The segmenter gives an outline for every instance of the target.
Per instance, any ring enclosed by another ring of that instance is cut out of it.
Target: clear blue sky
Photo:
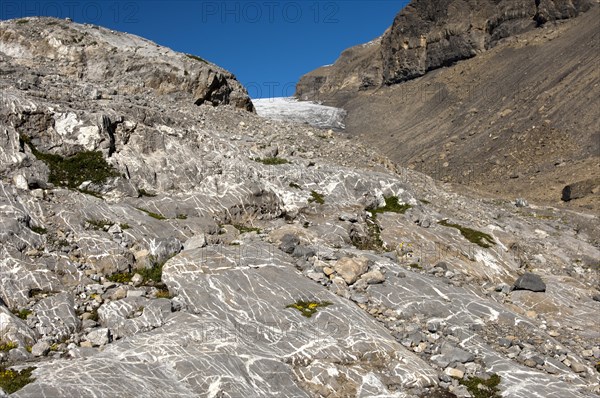
[[[391,25],[396,14],[407,4],[409,0],[354,0],[332,1],[300,0],[244,0],[238,1],[208,0],[167,1],[87,0],[0,0],[0,20],[38,15],[72,18],[75,22],[96,24],[141,36],[178,51],[196,54],[229,70],[247,87],[252,97],[289,96],[293,94],[295,85],[300,76],[322,65],[333,63],[342,51],[351,46],[367,42],[379,36]]]

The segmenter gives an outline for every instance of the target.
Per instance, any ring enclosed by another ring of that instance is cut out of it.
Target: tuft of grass
[[[501,379],[500,375],[494,374],[487,380],[481,378],[473,377],[466,380],[459,380],[459,383],[465,386],[471,395],[475,398],[501,398],[500,391],[497,387],[500,383]]]
[[[385,206],[380,208],[375,209],[371,211],[374,215],[387,212],[391,212],[403,214],[413,206],[407,204],[403,204],[399,203],[399,199],[395,196],[392,196],[385,198]]]
[[[311,190],[311,198],[308,199],[308,203],[314,203],[323,204],[325,203],[324,196],[321,194],[313,190],[312,192]]]
[[[300,185],[296,183],[292,182],[290,182],[289,185],[290,188],[298,189],[302,189]]]
[[[25,308],[17,311],[13,311],[14,314],[21,319],[26,320],[27,318],[32,312],[31,310]]]
[[[3,352],[7,352],[13,349],[18,347],[18,344],[14,342],[10,342],[0,342],[0,351]]]
[[[166,289],[162,289],[156,292],[156,298],[165,298],[169,299],[172,298],[172,297],[168,290]]]
[[[107,279],[112,282],[125,284],[131,282],[131,279],[133,275],[130,273],[118,273],[107,276]]]
[[[180,220],[186,220],[188,218],[187,215],[183,214],[177,214],[176,218]]]
[[[137,271],[144,279],[144,283],[151,281],[158,283],[160,283],[162,278],[162,272],[164,263],[158,263],[160,264],[155,264],[150,268],[145,268]]]
[[[11,394],[19,390],[28,384],[34,381],[35,379],[31,377],[32,372],[37,368],[33,367],[29,367],[19,371],[3,368],[5,367],[0,367],[0,386],[7,394]]]
[[[321,302],[311,301],[304,301],[300,300],[295,303],[287,305],[285,308],[292,308],[296,309],[300,312],[302,316],[309,318],[316,313],[319,307],[326,307],[333,304],[331,302],[325,301]]]
[[[191,54],[185,54],[186,56],[187,57],[194,60],[207,64],[208,64],[208,62],[202,58],[198,56]]]
[[[145,213],[149,216],[158,220],[166,220],[167,218],[160,214],[152,212],[143,208],[137,207],[135,208]]]
[[[461,232],[462,236],[471,242],[480,246],[484,248],[490,248],[491,246],[496,244],[492,236],[486,233],[471,229],[471,228],[464,227],[458,224],[449,223],[446,219],[439,222],[440,225],[457,229]]]
[[[286,164],[290,163],[287,159],[275,157],[269,157],[267,158],[253,158],[254,161],[267,165],[279,165]]]
[[[94,321],[97,322],[99,321],[99,315],[96,307],[90,312],[90,316],[91,315],[89,319]]]
[[[37,226],[30,226],[30,230],[40,235],[44,235],[47,234],[47,229],[43,227]]]
[[[91,225],[92,229],[97,230],[103,230],[105,227],[109,226],[107,227],[113,226],[114,222],[107,220],[91,219],[87,219],[86,222]]]
[[[248,226],[234,224],[233,226],[241,233],[243,234],[244,233],[255,232],[258,234],[262,233],[260,228],[250,227],[246,227]]]
[[[145,190],[140,188],[138,191],[139,197],[155,197],[158,195],[150,193]]]
[[[65,187],[71,189],[77,189],[83,182],[90,181],[96,184],[104,184],[108,178],[121,176],[103,157],[101,151],[82,151],[70,157],[65,158],[59,155],[39,152],[31,142],[30,138],[22,135],[20,138],[22,145],[28,145],[35,157],[45,163],[48,167],[50,171],[49,178],[49,182],[55,185]],[[89,191],[82,190],[83,193],[89,193]]]
[[[422,270],[423,268],[420,264],[416,263],[412,263],[407,266],[413,269]]]
[[[352,236],[352,244],[356,247],[361,250],[365,250],[382,251],[384,243],[380,236],[381,232],[379,225],[375,219],[373,220],[368,220],[366,224],[367,230],[367,237]]]
[[[119,224],[119,225],[121,229],[122,230],[126,230],[131,228],[129,224],[125,223],[123,223]]]
[[[25,19],[20,19],[16,21],[16,24],[21,25],[29,23],[29,20]]]

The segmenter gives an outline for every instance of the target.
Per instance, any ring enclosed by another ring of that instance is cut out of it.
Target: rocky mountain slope
[[[598,28],[599,8],[590,2],[546,1],[507,1],[443,2],[413,1],[396,18],[392,27],[377,41],[345,51],[335,65],[316,70],[303,77],[297,87],[299,98],[320,100],[348,111],[346,122],[348,132],[401,164],[423,171],[439,180],[463,183],[486,193],[507,198],[522,196],[539,203],[561,204],[562,190],[573,183],[579,191],[566,206],[600,210],[600,140],[598,122],[600,83],[597,66],[600,61],[598,47],[600,32]]]
[[[406,169],[339,134],[298,124],[267,120],[254,114],[243,89],[223,70],[126,34],[54,19],[32,18],[0,22],[0,179],[0,387],[15,397],[103,397],[126,396],[163,397],[466,397],[478,395],[520,397],[592,397],[599,393],[600,331],[594,315],[600,310],[598,219],[594,216],[543,207],[482,199],[441,184],[417,172]],[[89,50],[112,42],[115,50],[96,52],[125,62],[139,55],[139,65],[101,79],[120,65],[87,62]],[[22,49],[46,47],[26,40],[37,32],[57,46],[57,53],[37,51],[35,60]],[[209,96],[201,89],[212,73],[221,77]],[[152,81],[152,62],[156,62],[157,79]]]

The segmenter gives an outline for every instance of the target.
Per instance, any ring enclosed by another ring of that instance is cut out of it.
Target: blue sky
[[[367,42],[382,34],[392,23],[395,15],[407,4],[409,0],[355,0],[333,1],[299,0],[229,1],[218,0],[154,1],[103,0],[87,1],[65,0],[1,0],[0,5],[0,20],[38,15],[73,18],[75,22],[96,24],[141,36],[178,51],[196,54],[233,72],[247,88],[252,97],[291,96],[294,92],[295,83],[302,75],[322,65],[333,63],[342,51],[351,46]]]

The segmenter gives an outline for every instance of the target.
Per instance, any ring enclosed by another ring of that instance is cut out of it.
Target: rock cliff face
[[[460,0],[413,0],[396,16],[392,25],[381,37],[368,44],[357,46],[343,52],[334,65],[318,69],[302,77],[297,86],[296,95],[302,99],[326,99],[338,92],[354,91],[386,85],[391,85],[421,76],[430,71],[477,55],[493,47],[501,40],[532,29],[550,21],[572,18],[589,9],[594,2],[590,0],[503,0],[499,1],[485,0],[468,1]]]
[[[432,397],[500,392],[513,397],[592,397],[598,394],[600,341],[595,315],[598,311],[598,217],[490,200],[454,192],[421,174],[403,168],[332,131],[260,118],[248,109],[244,91],[222,69],[194,61],[131,36],[52,19],[29,19],[0,22],[0,337],[0,387],[20,398],[141,396],[148,397]],[[157,70],[169,70],[153,81],[150,64],[131,69],[124,79],[82,56],[95,47],[96,43],[114,42],[114,60],[153,55]],[[198,84],[201,73],[220,73],[230,89],[228,107],[212,97],[197,107],[198,96],[176,89],[182,84]],[[66,50],[36,61],[26,49],[44,45],[27,42],[25,33],[47,30],[59,34],[62,44],[89,39],[78,51]],[[519,291],[511,289],[520,276],[533,273],[525,279],[544,284],[544,292],[519,281]],[[21,51],[15,51],[15,37],[22,37]],[[100,74],[120,87],[103,84]],[[146,43],[132,52],[130,42]],[[174,62],[184,67],[175,78]]]

